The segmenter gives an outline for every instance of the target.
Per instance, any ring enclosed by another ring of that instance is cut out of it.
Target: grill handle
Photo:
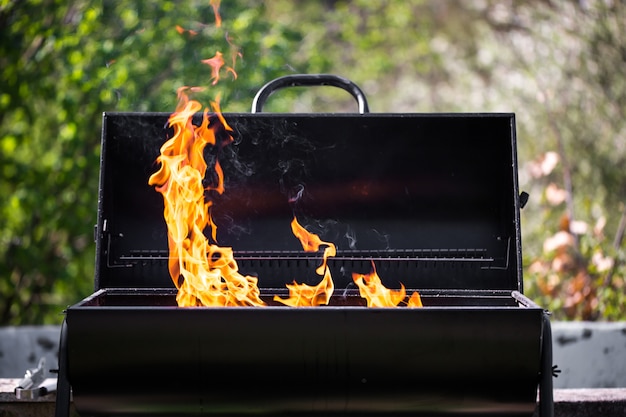
[[[360,114],[369,113],[369,107],[364,93],[356,84],[346,78],[331,74],[293,74],[277,78],[265,84],[257,93],[253,100],[251,111],[253,113],[258,113],[262,112],[262,108],[266,101],[273,93],[282,88],[298,86],[332,86],[340,88],[351,94],[356,100],[358,104],[358,109]]]

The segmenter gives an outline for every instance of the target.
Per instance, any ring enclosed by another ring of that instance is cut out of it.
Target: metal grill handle
[[[265,84],[257,93],[253,101],[251,111],[253,113],[260,113],[265,102],[273,93],[282,88],[298,86],[332,86],[340,88],[351,94],[356,99],[358,106],[359,114],[369,113],[369,107],[364,92],[354,83],[346,78],[331,74],[293,74],[277,78]]]

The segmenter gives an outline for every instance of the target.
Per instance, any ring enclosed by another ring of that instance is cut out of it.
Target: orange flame
[[[412,307],[419,308],[423,307],[420,294],[416,291],[411,295],[411,296],[408,301],[407,304],[408,307]]]
[[[239,46],[235,45],[231,37],[227,32],[225,38],[231,48],[231,57],[232,67],[227,67],[227,71],[231,73],[234,79],[237,79],[237,74],[234,69],[236,65],[237,59],[243,59],[243,55],[241,51]]]
[[[291,227],[294,234],[300,241],[305,252],[317,252],[322,245],[327,246],[324,250],[322,264],[316,269],[316,273],[324,277],[317,286],[310,286],[306,284],[297,284],[296,282],[286,285],[289,290],[289,296],[286,300],[275,295],[274,300],[293,307],[304,306],[316,306],[328,304],[334,290],[334,284],[327,263],[328,258],[336,255],[336,246],[332,243],[322,241],[318,235],[309,232],[299,224],[295,216],[291,223]]]
[[[208,109],[204,111],[202,124],[196,128],[191,119],[203,107],[197,101],[188,99],[184,87],[179,90],[179,102],[176,112],[169,117],[169,125],[174,131],[173,136],[162,145],[157,162],[161,164],[159,170],[150,177],[148,183],[156,186],[156,190],[164,196],[164,215],[168,230],[169,258],[169,272],[178,290],[177,301],[179,306],[231,306],[264,305],[257,284],[257,278],[240,274],[231,248],[222,248],[210,243],[204,234],[205,228],[210,228],[212,240],[216,241],[216,227],[211,218],[212,200],[205,201],[205,191],[224,193],[223,172],[217,159],[213,168],[215,175],[215,183],[204,188],[202,184],[207,165],[203,157],[203,151],[206,145],[216,146],[216,132],[223,130],[229,138],[218,145],[224,146],[232,141],[231,130],[222,116],[217,101],[211,104],[217,115],[217,121],[210,121]]]
[[[221,0],[210,0],[210,5],[212,6],[215,16],[215,21],[216,27],[221,27],[222,20],[219,11]]]
[[[179,25],[176,25],[175,28],[178,33],[182,35],[183,34],[186,32],[189,33],[190,36],[195,36],[199,33],[197,31],[190,29],[186,29]]]
[[[201,62],[210,66],[212,71],[212,75],[211,77],[212,81],[211,85],[216,85],[220,78],[220,72],[225,63],[223,58],[223,54],[218,51],[214,57],[207,59],[201,60]],[[235,80],[237,78],[237,74],[233,68],[229,66],[226,66],[226,71],[230,73]]]
[[[374,263],[372,261],[372,272],[366,274],[352,273],[353,280],[359,288],[360,296],[366,299],[368,307],[394,307],[399,305],[406,297],[406,291],[402,284],[400,290],[390,290],[383,285],[381,280],[376,271]],[[407,307],[422,307],[421,298],[417,291],[412,294],[407,303]]]

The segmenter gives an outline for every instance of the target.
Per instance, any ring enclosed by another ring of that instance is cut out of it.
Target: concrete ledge
[[[60,326],[52,325],[34,326],[0,327],[0,378],[22,378],[27,369],[36,368],[41,358],[46,358],[46,369],[57,369],[60,334]]]
[[[626,416],[626,388],[604,388],[600,389],[554,389],[554,403],[555,417],[621,417]],[[535,412],[535,416],[539,415]]]
[[[10,379],[0,379],[0,417],[53,417],[55,414],[55,405],[56,395],[53,393],[34,399],[24,400],[15,398],[14,389],[22,378],[12,378]],[[70,417],[79,417],[72,404],[70,406]]]
[[[554,389],[554,401],[555,417],[626,417],[626,388],[612,388],[608,389]],[[13,393],[15,387],[20,379],[0,379],[0,417],[50,417],[54,416],[56,398],[54,394],[47,395],[36,400],[18,400]],[[72,417],[78,416],[72,405],[70,412]],[[533,416],[538,416],[537,411]]]
[[[626,322],[552,322],[553,348],[553,362],[562,372],[554,381],[554,388],[609,388],[626,387]]]

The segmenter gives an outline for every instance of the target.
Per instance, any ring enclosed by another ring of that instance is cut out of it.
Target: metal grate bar
[[[421,249],[417,250],[391,250],[371,251],[367,250],[357,251],[353,250],[340,252],[329,260],[336,261],[360,261],[364,260],[385,261],[424,261],[447,262],[492,262],[496,259],[487,255],[487,249]],[[322,253],[304,253],[289,251],[242,251],[235,253],[235,259],[244,261],[285,260],[306,260],[319,258]],[[151,251],[140,250],[131,251],[130,255],[122,255],[119,259],[123,261],[165,261],[169,259],[167,252],[163,251]]]

